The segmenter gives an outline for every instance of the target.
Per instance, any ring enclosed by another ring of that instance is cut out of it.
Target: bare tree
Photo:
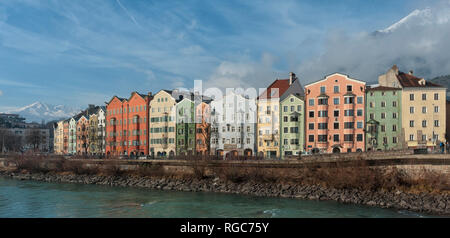
[[[21,151],[23,145],[22,140],[23,139],[19,136],[14,134],[14,133],[7,129],[0,129],[0,148],[1,148],[0,152],[9,152],[7,151],[17,152]]]
[[[27,145],[31,145],[31,146],[35,152],[40,150],[42,144],[45,144],[45,138],[43,137],[40,129],[30,129],[26,136],[25,140]]]

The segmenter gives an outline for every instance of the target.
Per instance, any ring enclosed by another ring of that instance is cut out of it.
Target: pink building
[[[335,73],[326,77],[323,79],[305,86],[306,102],[305,100],[306,108],[305,126],[306,134],[306,150],[315,153],[325,153],[356,152],[365,150],[364,126],[365,124],[365,82],[349,78],[348,76],[339,73]]]

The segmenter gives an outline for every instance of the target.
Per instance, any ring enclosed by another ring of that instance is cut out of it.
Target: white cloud
[[[0,90],[0,96],[4,95],[3,94],[2,90]]]
[[[415,74],[421,77],[429,78],[440,75],[450,74],[450,59],[447,54],[450,50],[450,3],[442,3],[437,6],[414,11],[408,16],[382,31],[375,33],[361,33],[352,35],[342,31],[329,32],[323,53],[300,63],[296,70],[304,77],[306,82],[316,81],[331,73],[338,72],[348,74],[354,78],[370,82],[377,81],[379,75],[388,70],[393,64],[397,64],[402,71],[414,70]]]
[[[225,61],[218,66],[208,80],[203,84],[206,88],[210,87],[225,88],[256,88],[265,87],[273,81],[277,75],[273,69],[273,64],[275,61],[275,57],[267,53],[262,55],[260,62],[246,61],[235,62]]]

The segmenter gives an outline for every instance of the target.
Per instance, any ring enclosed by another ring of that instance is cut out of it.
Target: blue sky
[[[89,103],[102,104],[114,95],[128,97],[131,91],[147,92],[178,87],[191,88],[195,79],[204,80],[205,85],[232,86],[241,83],[245,87],[252,86],[259,87],[266,86],[277,77],[286,77],[290,71],[295,71],[302,79],[300,69],[327,51],[327,45],[333,32],[343,32],[350,36],[371,32],[388,27],[413,11],[427,6],[427,1],[368,1],[222,1],[206,1],[90,0],[1,0],[0,5],[0,111],[26,105],[36,101],[80,107],[84,107]],[[306,77],[305,82],[315,81],[329,72],[325,71]]]

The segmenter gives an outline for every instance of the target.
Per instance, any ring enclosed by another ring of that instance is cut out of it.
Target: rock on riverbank
[[[159,178],[137,177],[86,175],[61,174],[21,173],[4,171],[0,171],[0,176],[8,177],[21,180],[32,180],[48,182],[59,182],[89,184],[116,186],[129,186],[163,190],[171,190],[195,192],[216,192],[240,194],[271,197],[278,197],[308,199],[313,200],[332,200],[340,202],[374,206],[385,208],[404,209],[416,212],[420,212],[432,214],[450,215],[450,194],[433,194],[425,193],[417,194],[405,193],[401,191],[391,192],[382,192],[362,191],[354,189],[343,189],[325,188],[313,185],[287,184],[259,183],[252,182],[236,183],[221,180],[218,178],[196,179],[190,178]]]

